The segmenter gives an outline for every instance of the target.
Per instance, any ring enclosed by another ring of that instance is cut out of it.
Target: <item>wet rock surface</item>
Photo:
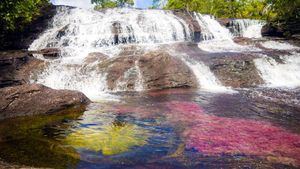
[[[28,52],[24,51],[8,51],[4,52],[0,52],[0,88],[3,87],[19,85],[24,84],[29,82],[29,79],[32,74],[33,76],[42,71],[46,64],[41,60],[35,58],[31,56]]]
[[[143,51],[136,51],[133,53],[128,50],[122,53],[117,57],[105,60],[98,65],[101,71],[107,72],[107,84],[110,90],[132,90],[136,89],[140,85],[145,90],[161,89],[172,88],[178,88],[182,87],[187,88],[197,88],[197,82],[196,78],[188,66],[180,59],[170,55],[166,52],[160,51],[154,51],[146,53],[143,53]]]
[[[199,42],[201,39],[201,28],[197,21],[194,17],[193,14],[187,11],[181,10],[174,10],[173,13],[178,17],[182,19],[188,24],[189,28],[192,32],[193,41],[195,42]],[[186,32],[187,34],[187,30],[185,30]]]
[[[7,87],[0,90],[0,119],[10,118],[14,117],[31,115],[44,114],[49,114],[71,108],[82,110],[84,110],[82,106],[87,104],[91,101],[85,96],[79,92],[67,90],[56,90],[37,84],[26,84],[22,85],[13,87]]]
[[[141,57],[139,60],[139,64],[143,78],[143,82],[146,89],[154,89],[175,88],[182,87],[197,88],[197,82],[196,78],[190,69],[181,59],[174,57],[167,53],[163,52],[149,52]]]
[[[45,59],[55,59],[59,58],[60,54],[61,54],[61,50],[58,48],[46,48],[36,51],[32,51],[29,53],[34,54],[42,55]]]
[[[227,57],[229,56],[227,56],[215,58],[210,61],[210,68],[212,72],[216,75],[223,85],[232,87],[237,88],[245,88],[258,86],[264,83],[263,79],[261,78],[253,60],[256,57],[252,55],[246,55],[240,54],[238,55]]]

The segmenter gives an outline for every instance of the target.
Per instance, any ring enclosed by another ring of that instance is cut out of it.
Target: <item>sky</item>
[[[67,5],[80,7],[84,8],[88,8],[92,6],[91,4],[91,0],[51,0],[51,2],[57,5]],[[152,0],[135,0],[135,7],[140,8],[147,8],[151,6],[152,4]]]

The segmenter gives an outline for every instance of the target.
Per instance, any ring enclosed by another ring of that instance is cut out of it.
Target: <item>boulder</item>
[[[197,87],[197,82],[196,78],[193,73],[185,63],[180,59],[160,50],[147,53],[144,53],[141,51],[134,54],[129,52],[123,53],[125,54],[114,58],[108,59],[98,64],[99,71],[107,73],[107,85],[110,90],[136,90],[137,86],[138,85],[142,86],[144,90],[161,89],[172,88],[189,87],[193,88]]]
[[[262,28],[261,32],[263,36],[279,37],[283,37],[284,35],[284,29],[278,26],[274,26],[274,25],[269,23],[269,24],[264,25]]]
[[[44,58],[49,59],[56,59],[60,56],[61,52],[62,51],[58,48],[46,48],[36,51],[30,51],[31,54],[38,54],[43,56]]]
[[[133,68],[135,63],[136,57],[132,56],[118,56],[120,57],[113,58],[105,61],[99,64],[98,66],[102,71],[107,73],[107,85],[110,90],[114,90],[117,89],[119,83],[123,81],[126,75],[126,73],[129,69]],[[133,79],[129,82],[128,80],[127,84],[123,84],[123,87],[121,87],[125,90],[132,90],[134,87],[134,83],[135,79]]]
[[[188,66],[180,59],[176,57],[172,56],[166,52],[157,51],[147,53],[139,58],[138,66],[140,67],[141,73],[143,78],[143,82],[144,88],[148,90],[154,89],[177,88],[184,87],[197,88],[197,80],[195,76]]]
[[[46,64],[41,60],[35,58],[31,56],[28,52],[24,51],[2,51],[4,52],[0,52],[0,88],[10,86],[20,85],[29,82],[30,77],[35,75],[44,69]]]
[[[192,32],[193,40],[195,42],[200,42],[201,40],[201,27],[196,19],[193,15],[193,14],[185,10],[174,10],[173,13],[178,17],[182,19],[188,24],[189,28]],[[185,34],[186,33],[189,31],[185,30]]]
[[[109,58],[108,56],[102,53],[98,52],[91,52],[93,53],[89,53],[87,57],[86,57],[84,61],[84,65],[88,65],[96,62],[101,62]]]
[[[56,90],[37,84],[26,84],[12,87],[8,87],[0,89],[0,119],[11,118],[21,116],[33,115],[42,114],[49,114],[61,111],[68,109],[80,110],[84,110],[84,106],[90,102],[90,101],[85,95],[81,93],[76,91],[64,90]]]
[[[236,88],[243,88],[254,87],[263,84],[263,80],[259,74],[259,73],[255,65],[253,59],[257,58],[254,56],[250,55],[236,54],[238,55],[230,56],[225,56],[212,59],[209,64],[210,64],[210,68],[211,70],[221,82],[223,85]]]

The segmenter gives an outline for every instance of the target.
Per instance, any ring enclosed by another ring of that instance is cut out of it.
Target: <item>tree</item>
[[[96,9],[107,8],[121,7],[125,7],[127,5],[131,6],[135,3],[134,2],[133,0],[92,0],[90,1],[94,4],[96,4]]]
[[[1,0],[0,5],[0,21],[1,27],[0,29],[7,30],[11,30],[22,29],[25,25],[30,23],[34,18],[40,14],[40,9],[47,4],[48,4],[48,0]]]

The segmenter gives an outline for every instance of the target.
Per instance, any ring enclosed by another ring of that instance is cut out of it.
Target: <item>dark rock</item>
[[[197,88],[197,82],[196,78],[193,73],[190,69],[182,60],[171,55],[165,52],[157,51],[153,51],[155,52],[150,52],[144,55],[139,58],[139,65],[143,78],[144,88],[149,90],[152,89],[177,88],[184,87]]]
[[[193,35],[192,33],[193,41],[196,42],[200,42],[201,38],[201,28],[199,24],[195,18],[194,18],[193,14],[187,11],[183,10],[174,10],[173,13],[178,17],[182,19],[188,24],[189,28],[192,31]],[[186,29],[185,31],[186,35],[188,31]]]
[[[231,23],[233,19],[227,18],[218,18],[217,21],[222,25],[225,27],[230,27]]]
[[[261,31],[262,35],[265,36],[281,37],[285,36],[284,35],[284,31],[282,27],[271,25],[273,24],[268,24],[264,25]]]
[[[223,85],[232,87],[237,88],[243,88],[254,87],[263,84],[263,80],[260,76],[258,70],[257,70],[253,60],[257,57],[251,55],[247,56],[240,54],[237,56],[229,56],[231,57],[226,56],[218,58],[215,58],[210,61],[210,68],[212,71],[217,77],[221,82]]]
[[[61,111],[67,109],[71,108],[78,109],[85,109],[82,107],[90,102],[90,101],[85,95],[81,93],[76,91],[64,90],[56,90],[37,84],[26,84],[24,85],[16,86],[12,87],[8,87],[0,89],[0,119],[10,118],[14,117],[31,115],[44,114],[49,114]]]
[[[0,52],[0,88],[10,86],[20,85],[23,84],[28,83],[31,76],[35,76],[36,74],[40,72],[44,69],[46,64],[41,60],[35,58],[29,55],[29,53],[25,51],[8,51],[4,52]]]
[[[39,54],[43,56],[44,58],[49,59],[56,59],[60,56],[61,52],[60,49],[56,48],[46,48],[42,49],[38,51],[31,51],[31,54]]]

